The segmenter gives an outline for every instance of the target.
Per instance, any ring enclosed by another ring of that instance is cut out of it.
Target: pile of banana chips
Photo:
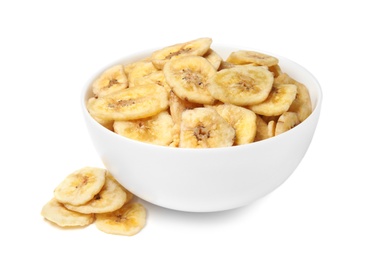
[[[141,203],[133,201],[134,195],[117,182],[111,174],[107,170],[94,167],[84,167],[68,175],[54,190],[54,197],[43,206],[41,214],[45,219],[61,227],[84,227],[94,223],[99,230],[109,234],[131,236],[136,234],[144,228],[146,221],[146,211]]]
[[[276,57],[254,51],[240,50],[233,52],[224,60],[211,46],[212,38],[200,38],[194,40],[169,46],[155,51],[143,59],[126,64],[118,64],[107,69],[92,83],[93,96],[87,101],[87,108],[92,117],[103,126],[116,133],[129,138],[157,145],[186,148],[208,148],[241,145],[266,139],[280,134],[296,126],[308,117],[312,111],[310,96],[306,86],[295,80],[282,70]]]

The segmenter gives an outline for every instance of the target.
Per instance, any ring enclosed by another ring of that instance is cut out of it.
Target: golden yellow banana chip
[[[88,194],[95,193],[94,197],[86,203],[78,206],[59,202],[55,196],[44,205],[41,211],[41,215],[47,220],[61,227],[79,227],[87,226],[97,221],[97,227],[101,230],[113,234],[128,235],[128,236],[136,234],[145,226],[146,220],[146,210],[142,205],[131,201],[135,196],[124,187],[115,179],[113,175],[104,169],[92,167],[84,167],[67,176],[63,182],[57,188],[55,194],[64,196],[72,194],[67,201],[81,201],[81,196],[85,200]],[[94,180],[96,179],[100,181],[104,175],[104,185],[97,193],[93,192],[90,188],[98,186]],[[81,192],[70,192],[71,187],[74,187]],[[95,219],[98,215],[98,221]],[[78,186],[84,186],[79,188]]]
[[[174,93],[179,97],[184,100],[196,103],[205,104],[213,104],[215,100],[212,96],[207,87],[207,81],[216,74],[216,70],[209,61],[202,57],[198,56],[188,56],[172,60],[166,63],[163,70],[165,78]]]
[[[127,77],[124,71],[124,68],[122,64],[120,64],[112,67],[106,70],[93,82],[92,86],[92,90],[96,97],[97,96],[104,96],[115,92],[120,91],[128,87],[128,82]]]
[[[272,120],[268,122],[268,135],[269,139],[270,137],[274,137],[275,136],[275,132],[277,123],[277,121]]]
[[[305,85],[299,82],[295,81],[294,82],[294,83],[297,87],[297,93],[296,97],[289,108],[288,111],[297,113],[298,118],[300,122],[303,122],[312,112],[312,107],[310,95],[308,90]]]
[[[212,42],[212,38],[200,38],[188,42],[172,45],[156,51],[151,55],[151,59],[155,67],[162,70],[164,66],[169,60],[191,55],[196,56],[202,56],[207,53],[210,48]]]
[[[294,82],[292,78],[286,73],[281,73],[281,74],[276,77],[275,76],[274,83],[275,85],[286,84],[294,84]]]
[[[274,66],[278,64],[278,59],[272,56],[258,52],[254,51],[240,50],[241,51],[232,52],[228,58],[227,57],[227,62],[228,62],[239,65],[248,64],[260,65],[269,67]]]
[[[281,75],[282,73],[283,75],[283,73],[280,66],[278,64],[268,67],[269,71],[271,71],[273,73],[274,77],[275,78]]]
[[[224,60],[222,60],[220,65],[218,69],[218,71],[225,69],[233,68],[234,67],[238,65],[236,65],[231,63]]]
[[[132,193],[128,190],[122,186],[123,190],[124,189],[126,193],[126,199],[125,203],[127,203],[131,202],[134,197],[134,194]]]
[[[182,114],[185,110],[203,106],[202,104],[194,103],[180,98],[172,91],[171,90],[169,101],[170,113],[173,120],[175,124],[179,124],[180,126],[181,122]]]
[[[284,112],[279,118],[276,124],[275,131],[275,135],[278,135],[287,131],[291,129],[300,123],[299,119],[298,118],[297,113],[291,112]]]
[[[226,103],[242,106],[257,104],[264,101],[268,96],[272,88],[274,79],[272,74],[266,67],[247,65],[242,65],[218,71],[216,74],[209,78],[208,85],[208,90],[214,98]]]
[[[113,127],[114,127],[114,131],[120,135],[136,140],[148,143],[166,146],[170,144],[173,140],[172,130],[174,125],[172,118],[168,112],[169,111],[164,111],[154,116],[142,119],[123,121],[115,121]]]
[[[234,128],[235,132],[235,136],[234,145],[238,145],[247,144],[253,142],[256,134],[257,125],[256,120],[256,114],[250,110],[246,108],[229,104],[224,104],[215,106],[214,107],[219,114]]]
[[[113,94],[97,98],[92,98],[88,100],[87,106],[88,110],[92,116],[108,120],[134,120],[149,117],[157,114],[162,111],[166,110],[168,107],[168,94],[164,87],[154,84],[147,84],[125,89],[121,92],[117,92]]]
[[[151,74],[154,72],[158,71],[154,66],[152,62],[150,61],[145,61],[141,60],[141,61],[134,62],[125,66],[124,69],[128,79],[128,83],[129,87],[133,87],[137,85],[138,85],[138,80]]]
[[[278,85],[274,85],[269,95],[266,100],[258,104],[249,106],[247,107],[257,114],[267,116],[277,116],[282,114],[287,111],[295,99],[297,94],[297,86],[293,84],[282,84]]]
[[[179,146],[185,148],[201,148],[224,147],[232,146],[235,139],[235,129],[221,116],[218,113],[215,109],[207,107],[202,107],[200,108],[195,108],[191,110],[187,110],[182,113],[182,118],[180,134],[180,142]]]
[[[67,227],[86,226],[92,224],[95,218],[93,214],[84,214],[77,212],[71,211],[64,207],[64,205],[56,200],[57,199],[53,198],[43,206],[41,213],[42,216],[49,221],[54,223],[62,227]]]
[[[131,236],[135,235],[142,230],[146,223],[146,209],[139,203],[133,202],[124,205],[123,207],[113,212],[108,213],[96,214],[96,219],[95,223],[97,228],[102,231],[106,233],[118,235]]]
[[[155,84],[161,86],[165,89],[169,96],[171,89],[168,83],[166,82],[165,77],[163,71],[155,71],[145,76],[136,78],[134,80],[134,86],[145,85],[153,85]]]
[[[83,214],[98,213],[111,212],[116,210],[121,207],[126,203],[127,199],[127,194],[125,190],[121,186],[110,174],[107,173],[105,183],[100,192],[93,197],[93,199],[82,205],[76,206],[65,203],[64,206],[68,209],[76,212],[85,213]]]
[[[104,169],[92,167],[84,167],[70,174],[58,185],[54,191],[54,197],[61,203],[67,203],[73,205],[81,205],[91,200],[101,190],[105,183],[106,170]]]
[[[264,140],[270,137],[269,135],[268,124],[260,117],[262,116],[256,115],[256,133],[254,141],[255,142],[259,141]]]
[[[220,67],[221,63],[223,59],[222,58],[217,52],[212,49],[209,49],[204,55],[203,57],[207,59],[212,65],[217,71]]]
[[[292,112],[296,112],[298,116],[298,118],[302,123],[312,112],[312,107],[310,95],[308,90],[306,86],[303,84],[290,77],[287,73],[282,73],[274,80],[274,84],[278,85],[279,84],[293,84],[297,86],[297,94],[295,99],[292,103],[288,111]]]

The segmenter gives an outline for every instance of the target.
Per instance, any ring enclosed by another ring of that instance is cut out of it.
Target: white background
[[[1,167],[0,182],[1,213],[0,217],[1,259],[18,259],[22,256],[39,259],[220,259],[372,259],[372,225],[371,108],[372,42],[370,37],[372,20],[368,1],[202,1],[67,1],[36,1],[2,1],[0,5],[0,74]],[[226,212],[202,214],[176,212],[144,203],[148,212],[147,225],[140,233],[132,237],[113,236],[99,231],[92,225],[86,228],[63,230],[49,224],[40,215],[41,207],[53,196],[53,189],[69,173],[84,166],[102,166],[91,143],[84,125],[80,105],[81,90],[93,73],[116,60],[134,52],[191,40],[199,37],[211,37],[215,44],[231,44],[269,51],[296,61],[313,73],[322,86],[324,97],[320,121],[312,143],[304,159],[291,177],[275,191],[251,205]]]

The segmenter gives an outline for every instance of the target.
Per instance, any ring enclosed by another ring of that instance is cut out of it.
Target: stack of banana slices
[[[281,70],[278,59],[266,54],[245,50],[233,51],[225,60],[211,48],[212,38],[200,38],[188,42],[175,44],[155,51],[147,58],[127,64],[118,64],[104,71],[92,84],[93,97],[87,101],[87,108],[92,117],[99,123],[108,129],[120,135],[143,142],[159,145],[186,148],[208,148],[241,145],[266,139],[280,134],[296,126],[308,117],[312,111],[310,96],[307,87],[295,80]]]
[[[87,226],[95,222],[97,228],[105,233],[112,234],[130,236],[134,235],[141,231],[145,225],[146,221],[146,211],[142,204],[133,201],[134,195],[120,185],[108,171],[104,169],[93,167],[84,167],[70,174],[58,185],[54,191],[54,197],[42,207],[41,215],[47,220],[61,227],[82,227]]]

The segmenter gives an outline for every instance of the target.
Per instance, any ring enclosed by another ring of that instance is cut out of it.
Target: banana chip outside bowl
[[[93,96],[91,85],[93,81],[103,70],[95,74],[84,88],[81,101],[84,119],[93,144],[98,154],[105,166],[118,181],[132,193],[144,200],[159,206],[175,210],[193,212],[210,212],[227,210],[245,206],[273,191],[289,178],[306,154],[316,128],[321,111],[322,95],[321,87],[315,77],[308,71],[297,63],[275,54],[270,54],[279,59],[279,64],[282,70],[296,80],[306,85],[310,94],[313,110],[312,114],[304,121],[292,129],[277,136],[264,140],[244,145],[221,148],[178,148],[144,143],[121,136],[104,127],[91,117],[86,106],[87,100]],[[150,56],[153,50],[135,54],[116,61],[105,68],[121,63],[126,64]],[[250,48],[217,45],[212,47],[224,60],[231,52],[243,49],[251,50]]]

